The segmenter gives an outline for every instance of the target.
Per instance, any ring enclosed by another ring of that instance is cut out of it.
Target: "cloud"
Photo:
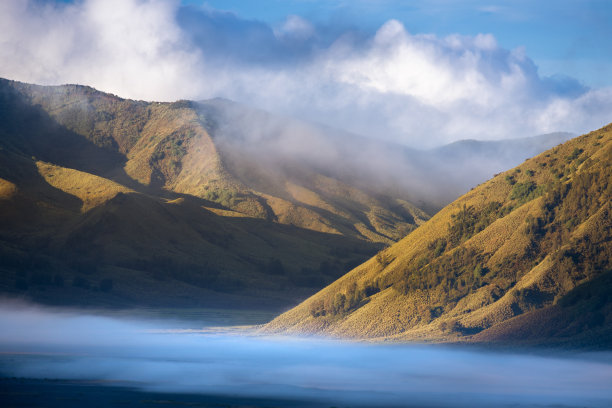
[[[235,14],[204,7],[182,6],[176,1],[148,0],[85,0],[72,5],[8,0],[0,4],[0,59],[0,76],[42,84],[83,83],[126,97],[151,100],[200,99],[222,96],[266,109],[324,123],[358,133],[415,146],[426,147],[465,138],[495,139],[527,136],[561,130],[579,133],[594,129],[609,122],[612,109],[612,91],[608,89],[588,89],[572,78],[539,76],[536,64],[521,49],[507,50],[499,46],[492,34],[438,36],[434,34],[411,34],[399,21],[390,20],[372,34],[347,29],[339,33],[317,26],[300,16],[291,15],[275,28],[258,21],[242,19]]]
[[[98,0],[81,2],[74,4],[58,4],[13,0],[7,0],[0,5],[0,24],[3,28],[0,43],[1,75],[13,79],[45,84],[78,83],[90,85],[128,97],[152,99],[172,99],[181,94],[187,94],[192,87],[201,87],[198,67],[202,61],[197,49],[186,45],[185,35],[175,21],[176,3],[155,0],[147,1]]]

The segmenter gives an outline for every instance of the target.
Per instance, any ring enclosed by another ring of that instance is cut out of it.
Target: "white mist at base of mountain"
[[[10,304],[0,306],[0,375],[4,377],[120,381],[145,391],[172,392],[246,397],[287,398],[362,406],[426,406],[463,407],[520,406],[607,407],[612,405],[612,355],[605,353],[571,353],[554,354],[485,351],[472,348],[431,345],[386,345],[310,339],[253,336],[246,332],[241,335],[159,330],[160,322],[114,318]]]

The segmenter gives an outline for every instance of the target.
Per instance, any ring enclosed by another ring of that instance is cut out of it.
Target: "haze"
[[[228,334],[210,329],[202,331],[172,331],[171,327],[186,327],[185,322],[122,319],[8,303],[0,306],[0,325],[3,329],[0,339],[0,369],[2,375],[29,378],[107,380],[112,384],[125,385],[150,391],[297,399],[319,403],[382,406],[432,406],[461,407],[520,406],[606,407],[612,403],[612,355],[601,353],[549,355],[521,352],[498,352],[430,345],[379,345],[318,339],[262,337],[248,331],[241,334]],[[187,324],[199,329],[196,323]]]

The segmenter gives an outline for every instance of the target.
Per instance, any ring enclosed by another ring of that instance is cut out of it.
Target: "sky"
[[[3,0],[0,4],[0,77],[42,84],[81,83],[128,98],[163,101],[222,97],[270,111],[414,147],[431,147],[461,139],[498,139],[522,137],[557,131],[585,133],[612,121],[612,42],[612,2],[600,0],[513,1],[387,0],[182,0]]]

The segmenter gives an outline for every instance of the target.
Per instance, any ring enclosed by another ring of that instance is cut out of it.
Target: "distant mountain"
[[[550,344],[612,346],[612,220],[612,124],[601,129],[574,139],[541,154],[475,188],[446,207],[402,240],[374,257],[266,326],[266,331],[323,334],[345,337],[397,340],[433,341],[509,342],[515,344]]]
[[[494,174],[517,165],[526,159],[563,142],[575,136],[569,133],[558,133],[517,139],[494,141],[464,140],[430,150],[419,150],[322,126],[275,115],[222,99],[215,99],[198,103],[209,120],[208,129],[228,169],[246,185],[292,201],[291,192],[282,187],[289,179],[291,184],[305,185],[329,202],[335,202],[339,199],[330,191],[322,190],[308,181],[312,176],[313,171],[358,189],[385,202],[389,197],[398,198],[432,214],[474,186],[491,178]],[[384,228],[376,231],[385,236]]]
[[[576,136],[570,133],[558,132],[532,137],[492,141],[463,140],[424,152],[427,154],[422,158],[422,168],[429,168],[433,173],[430,177],[435,179],[431,181],[446,186],[431,197],[433,201],[446,205],[475,186],[491,178],[496,174],[511,168],[536,155]]]

